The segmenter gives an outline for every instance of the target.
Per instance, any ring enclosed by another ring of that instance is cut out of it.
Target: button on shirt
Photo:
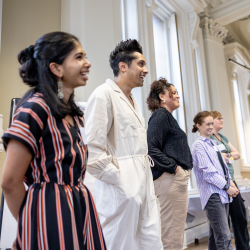
[[[215,193],[219,194],[222,204],[225,204],[229,202],[227,192],[223,189],[227,182],[226,182],[223,170],[218,158],[218,156],[215,149],[212,145],[210,141],[214,144],[216,148],[217,143],[215,140],[209,139],[199,136],[192,146],[191,152],[192,154],[194,170],[196,178],[198,189],[200,193],[201,202],[202,206],[202,209],[204,209],[211,195]],[[222,156],[227,175],[229,176],[228,185],[230,185],[230,180],[231,178],[228,170],[227,165],[223,157]],[[232,200],[230,197],[230,202]]]

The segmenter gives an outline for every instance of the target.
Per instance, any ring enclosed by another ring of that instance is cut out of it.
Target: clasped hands
[[[230,197],[236,197],[238,195],[239,191],[239,189],[235,186],[234,182],[230,179],[230,185],[228,190],[226,191]]]

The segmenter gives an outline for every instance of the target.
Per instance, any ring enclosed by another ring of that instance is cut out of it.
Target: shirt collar
[[[205,137],[200,136],[199,135],[198,140],[204,141],[202,142],[207,142],[211,141],[215,144],[217,145],[217,141],[212,139],[205,138]]]
[[[106,82],[107,83],[109,83],[111,87],[112,87],[114,91],[121,93],[123,93],[119,86],[112,80],[111,79],[107,79]],[[130,94],[130,95],[133,99],[133,94],[131,93]]]

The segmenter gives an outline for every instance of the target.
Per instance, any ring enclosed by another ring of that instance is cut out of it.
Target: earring
[[[59,99],[63,99],[64,97],[64,95],[62,91],[63,84],[61,80],[61,78],[59,78],[59,80],[57,84],[58,84],[58,97]]]
[[[165,100],[163,98],[162,102],[165,103]]]

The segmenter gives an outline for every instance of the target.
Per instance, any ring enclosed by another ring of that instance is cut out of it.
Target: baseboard
[[[208,236],[209,234],[209,222],[206,222],[204,223],[191,228],[185,230],[184,235],[184,240],[183,249],[187,248],[187,246],[195,241],[195,239],[200,239]]]

